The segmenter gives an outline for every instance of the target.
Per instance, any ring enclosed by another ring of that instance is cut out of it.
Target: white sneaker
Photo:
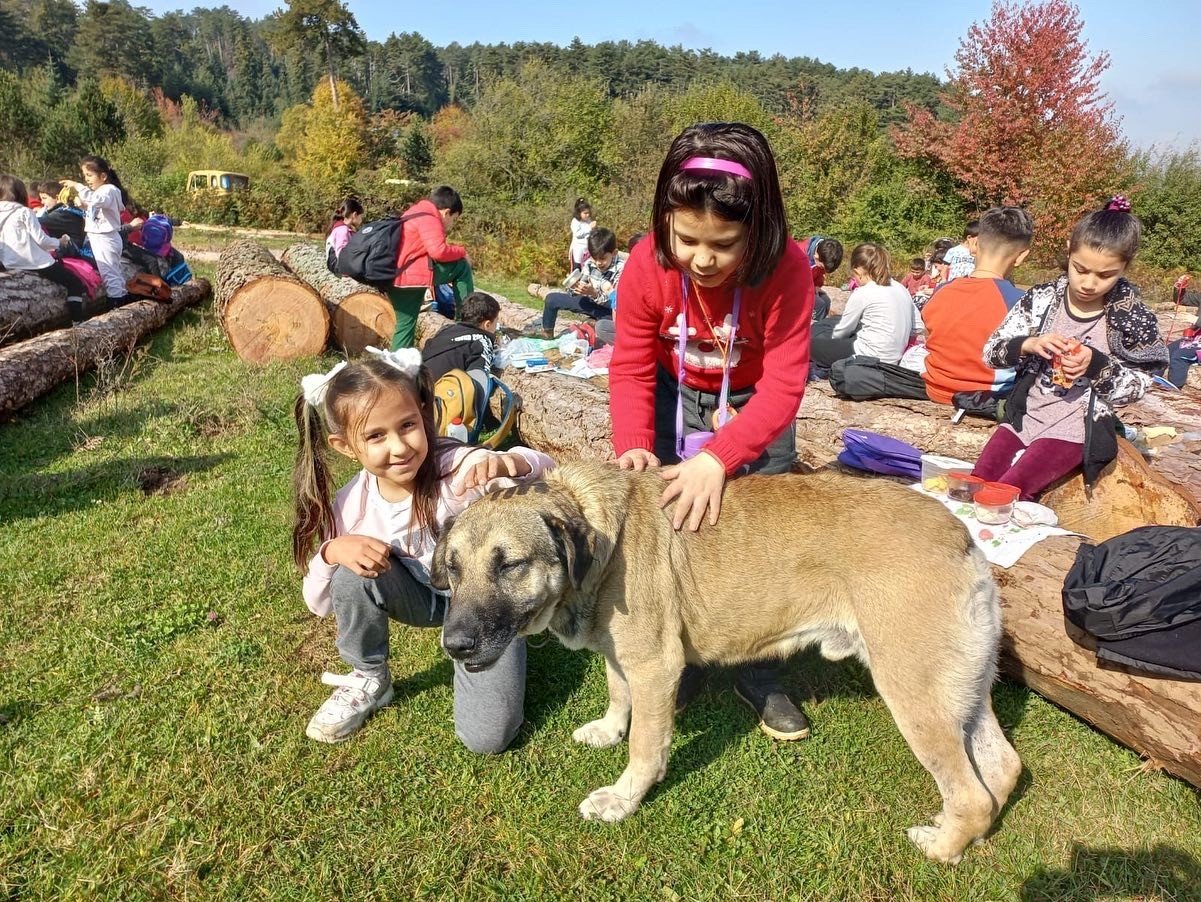
[[[393,696],[393,689],[389,672],[385,669],[381,675],[373,676],[356,670],[349,674],[342,675],[325,672],[320,679],[324,684],[338,687],[313,715],[306,728],[306,736],[320,742],[337,743],[345,740],[359,730],[367,719],[378,709],[389,704]]]

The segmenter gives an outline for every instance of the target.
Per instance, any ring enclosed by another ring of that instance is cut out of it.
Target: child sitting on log
[[[565,284],[566,291],[552,291],[547,287],[532,282],[527,288],[528,294],[545,300],[540,333],[546,339],[553,337],[558,311],[569,310],[599,321],[612,318],[614,295],[627,258],[627,254],[617,251],[616,237],[611,230],[602,227],[594,230],[588,235],[587,242],[590,256],[584,261],[581,268],[570,275]]]
[[[28,206],[28,192],[22,180],[12,175],[0,175],[0,267],[10,270],[31,272],[64,287],[67,292],[67,307],[73,322],[82,322],[84,318],[83,300],[85,287],[79,278],[51,254],[70,238],[52,238],[45,233],[33,211]]]
[[[1069,238],[1067,272],[1055,281],[1032,287],[1013,307],[984,347],[985,362],[991,367],[1017,367],[1016,382],[1005,409],[1005,418],[983,449],[972,474],[1018,487],[1023,500],[1034,500],[1047,486],[1083,466],[1085,485],[1091,487],[1104,467],[1117,456],[1115,407],[1140,399],[1152,384],[1152,376],[1163,371],[1170,359],[1154,313],[1141,302],[1139,290],[1123,277],[1139,247],[1142,226],[1124,197],[1117,196],[1102,210],[1087,215],[1077,224]]]

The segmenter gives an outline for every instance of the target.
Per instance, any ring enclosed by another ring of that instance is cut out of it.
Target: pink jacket
[[[402,215],[414,217],[403,223],[403,234],[397,258],[397,275],[393,284],[402,288],[429,287],[432,283],[432,261],[447,263],[466,258],[466,250],[462,245],[447,244],[446,231],[438,210],[432,201],[425,199],[413,205]]]
[[[410,501],[392,503],[384,500],[378,491],[375,478],[363,470],[337,492],[334,507],[335,535],[364,535],[390,543],[393,553],[398,556],[420,582],[429,585],[429,572],[436,540],[432,531],[417,528],[412,522]],[[509,487],[521,482],[535,480],[556,465],[550,457],[527,448],[516,447],[511,450],[521,455],[530,466],[532,473],[520,480],[502,478],[493,480],[483,487],[477,487],[460,496],[452,492],[451,485],[459,467],[469,458],[484,454],[500,454],[486,449],[457,445],[439,450],[439,466],[445,475],[439,483],[436,516],[439,528],[488,491]],[[303,595],[306,605],[313,614],[324,617],[332,611],[330,584],[337,566],[324,561],[325,542],[311,560],[303,582]]]

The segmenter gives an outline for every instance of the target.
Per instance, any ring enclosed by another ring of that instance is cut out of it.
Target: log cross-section
[[[217,263],[215,293],[215,308],[224,333],[238,357],[251,363],[263,363],[273,360],[318,355],[324,350],[329,336],[329,316],[325,304],[315,290],[301,279],[293,275],[260,244],[247,240],[232,242],[221,253]]]
[[[387,349],[390,345],[396,324],[396,314],[387,296],[372,288],[347,277],[334,274],[328,270],[325,247],[311,243],[297,243],[285,250],[281,261],[292,273],[302,279],[318,292],[328,307],[332,319],[333,343],[347,355],[359,355],[368,345]]]

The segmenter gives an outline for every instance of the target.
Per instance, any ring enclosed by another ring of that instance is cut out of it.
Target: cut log
[[[31,272],[0,272],[0,346],[23,340],[56,329],[68,327],[71,323],[66,301],[67,293],[64,287]],[[84,298],[85,315],[92,316],[105,311],[105,297],[101,286],[95,299]],[[131,262],[123,261],[126,279],[138,270]]]
[[[1093,643],[1079,644],[1071,638],[1081,633],[1062,616],[1061,593],[1063,578],[1072,565],[1079,540],[1062,536],[1039,543],[1009,570],[994,569],[1000,591],[1004,627],[1001,658],[1002,671],[1148,759],[1149,766],[1169,772],[1201,788],[1201,683],[1149,677],[1118,666],[1098,666]]]
[[[2,272],[0,276],[0,345],[13,343],[55,328],[61,328],[70,324],[66,301],[66,289],[52,282],[29,272]]]
[[[1047,491],[1040,501],[1055,511],[1063,527],[1101,542],[1142,525],[1195,526],[1201,521],[1201,506],[1149,466],[1137,448],[1123,438],[1118,438],[1118,456],[1104,470],[1091,490],[1085,489],[1083,474],[1077,474]]]
[[[166,322],[184,309],[209,297],[211,290],[207,280],[197,279],[183,286],[173,288],[171,302],[138,301],[95,317],[73,327],[49,332],[23,342],[0,349],[0,420],[7,419],[15,412],[63,382],[70,380],[101,362],[128,352],[146,335],[162,327]]]
[[[286,267],[316,290],[328,307],[332,319],[333,341],[345,354],[352,356],[360,354],[368,345],[386,349],[390,346],[396,323],[395,309],[386,295],[353,279],[331,273],[326,265],[326,253],[323,246],[311,243],[296,243],[284,251],[282,261]]]
[[[1075,643],[1065,627],[1061,604],[1062,585],[1081,539],[1061,536],[1039,543],[1008,570],[994,569],[1000,589],[1003,614],[1002,667],[1004,672],[1149,759],[1149,763],[1201,787],[1201,683],[1147,677],[1119,667],[1098,667],[1093,649]],[[827,383],[814,383],[809,386],[797,423],[798,446],[808,464],[818,468],[832,462],[841,448],[841,429],[854,424],[897,436],[925,450],[974,459],[994,426],[986,421],[969,419],[955,426],[949,422],[949,408],[926,401],[850,402],[834,398]],[[608,410],[608,392],[603,380],[584,381],[552,374],[530,374],[508,369],[503,377],[523,398],[523,414],[519,426],[524,441],[558,457],[608,458],[612,456]],[[538,312],[501,300],[501,325],[519,328],[537,318]],[[423,335],[431,335],[447,321],[427,313],[419,322]]]
[[[325,303],[311,286],[285,269],[266,248],[249,239],[231,243],[222,251],[217,264],[214,306],[225,334],[238,357],[248,362],[263,363],[273,360],[318,355],[324,350],[329,337],[330,319]]]

